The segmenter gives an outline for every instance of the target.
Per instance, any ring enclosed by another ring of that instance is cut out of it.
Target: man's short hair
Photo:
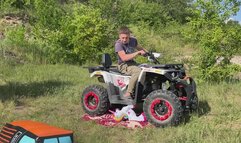
[[[119,33],[120,34],[128,34],[128,36],[131,32],[127,26],[122,26],[121,28],[120,26]]]

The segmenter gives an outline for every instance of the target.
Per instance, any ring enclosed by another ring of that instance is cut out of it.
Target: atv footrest
[[[134,103],[134,99],[132,100],[124,100],[120,99],[120,95],[111,95],[111,97],[109,99],[111,104],[120,104],[129,105],[133,105]]]

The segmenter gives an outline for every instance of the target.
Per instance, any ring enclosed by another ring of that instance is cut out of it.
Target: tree
[[[105,48],[108,48],[109,40],[109,33],[108,26],[110,25],[106,20],[101,18],[101,15],[98,9],[94,9],[86,6],[82,4],[74,4],[69,6],[71,6],[71,10],[59,19],[58,24],[60,25],[53,29],[52,27],[44,26],[46,27],[40,26],[38,27],[35,32],[36,37],[42,41],[44,41],[45,45],[44,49],[49,54],[48,57],[52,63],[59,63],[84,64],[87,62],[96,62],[100,59],[100,55]],[[47,24],[44,20],[42,25]],[[54,22],[53,20],[49,22]]]
[[[191,13],[189,11],[190,7],[191,9],[192,7],[193,0],[159,0],[161,1],[156,0],[152,0],[152,1],[156,1],[160,3],[160,4],[164,6],[165,11],[169,12],[168,13],[168,17],[169,16],[174,20],[182,24],[187,22],[187,19],[185,19],[189,16],[191,16]]]
[[[168,13],[164,8],[164,6],[160,3],[154,2],[150,2],[143,0],[101,0],[103,1],[95,0],[89,0],[89,5],[90,5],[101,10],[102,16],[105,18],[107,18],[112,22],[119,26],[121,25],[136,24],[141,21],[147,23],[151,26],[157,27],[161,25],[165,25],[170,19],[169,15],[168,17]]]
[[[226,21],[239,10],[239,7],[241,3],[239,0],[211,0],[207,1],[205,0],[197,0],[194,6],[197,7],[191,11],[195,16],[190,18],[189,24],[190,28],[186,35],[198,43],[201,49],[199,50],[201,51],[198,57],[199,75],[202,79],[207,80],[216,80],[214,81],[230,78],[233,72],[240,69],[231,65],[230,64],[230,60],[235,53],[241,46],[241,27],[239,26],[234,27],[224,22]]]

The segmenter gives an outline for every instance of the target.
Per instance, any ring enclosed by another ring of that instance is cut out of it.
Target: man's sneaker
[[[129,92],[127,92],[122,96],[127,97],[131,97],[131,93]]]

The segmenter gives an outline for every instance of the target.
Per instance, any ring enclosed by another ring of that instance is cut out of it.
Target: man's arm
[[[125,50],[122,50],[118,52],[118,54],[122,61],[127,61],[131,60],[137,56],[138,55],[142,55],[146,53],[143,51],[143,50],[135,52],[130,54],[127,54],[123,51]]]

